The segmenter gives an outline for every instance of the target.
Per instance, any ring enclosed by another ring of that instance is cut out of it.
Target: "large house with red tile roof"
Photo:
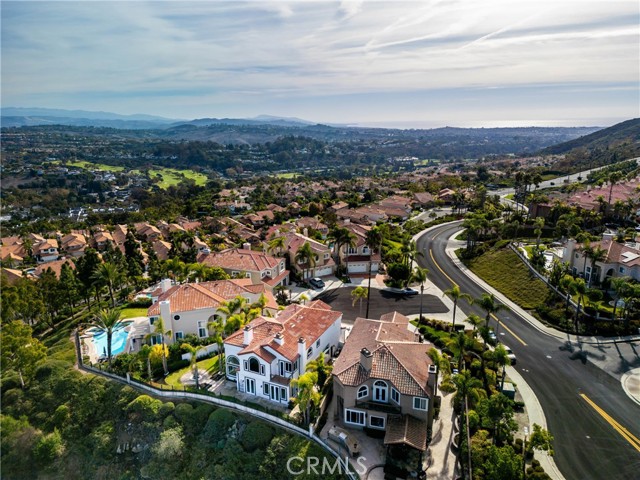
[[[358,273],[374,273],[378,272],[381,257],[379,253],[374,253],[366,243],[366,236],[371,227],[357,224],[347,223],[342,225],[349,230],[355,237],[355,245],[351,246],[346,245],[342,245],[338,253],[341,263],[347,266],[347,270],[349,274]]]
[[[272,256],[261,252],[250,250],[248,244],[241,249],[234,248],[207,254],[203,254],[198,257],[198,262],[211,267],[220,267],[227,273],[234,278],[250,278],[253,283],[262,282],[266,284],[272,289],[280,285],[285,286],[289,284],[289,272],[286,268],[286,263],[285,259]]]
[[[567,242],[562,261],[569,263],[573,275],[582,276],[583,272],[585,280],[597,284],[601,283],[607,278],[611,278],[628,276],[640,281],[640,245],[636,243],[622,243],[616,242],[612,235],[606,235],[602,241],[589,243],[591,247],[605,249],[606,255],[603,260],[595,262],[592,269],[591,260],[583,254],[583,245],[572,239]]]
[[[409,318],[394,312],[382,316],[380,320],[357,318],[340,354],[334,363],[333,374],[334,397],[337,403],[337,413],[341,422],[348,428],[385,430],[384,445],[403,444],[424,452],[427,446],[427,432],[433,420],[435,384],[437,369],[427,354],[432,345],[428,343],[419,343],[415,333],[408,330]]]
[[[62,237],[61,242],[61,248],[63,252],[67,255],[72,257],[77,258],[83,255],[85,250],[87,246],[87,241],[84,235],[80,233],[71,233]]]
[[[285,238],[285,245],[284,249],[289,257],[290,264],[300,278],[312,278],[333,275],[335,271],[335,263],[331,255],[330,249],[324,244],[296,232],[288,232],[283,235]],[[296,256],[300,248],[308,242],[312,251],[316,257],[316,262],[314,268],[307,268],[306,263],[302,263],[296,260]]]
[[[267,299],[266,310],[276,313],[278,307],[274,297],[263,284],[253,285],[249,279],[232,279],[198,283],[190,283],[172,286],[167,281],[161,282],[162,293],[157,297],[157,301],[150,306],[147,313],[151,327],[159,317],[163,318],[164,329],[173,331],[173,340],[178,340],[189,334],[193,334],[201,338],[209,336],[207,328],[208,323],[225,316],[217,311],[224,303],[239,296],[245,298],[251,303],[257,302],[263,293]]]
[[[339,343],[342,312],[333,311],[330,306],[318,300],[306,306],[292,304],[272,317],[260,317],[247,324],[244,329],[229,336],[224,342],[227,380],[235,381],[238,391],[282,404],[287,404],[290,398],[296,395],[295,389],[291,386],[291,382],[305,372],[308,362],[315,360],[323,351],[327,357],[332,356]]]
[[[58,247],[58,241],[55,239],[44,239],[38,243],[34,244],[32,248],[34,257],[35,257],[38,263],[42,263],[51,262],[58,259],[59,255]]]

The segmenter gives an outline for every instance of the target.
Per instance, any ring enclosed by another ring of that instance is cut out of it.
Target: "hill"
[[[578,148],[585,148],[589,150],[593,150],[599,148],[607,148],[611,145],[618,143],[623,143],[629,141],[637,143],[640,141],[640,117],[622,122],[612,126],[575,139],[545,148],[539,153],[546,154],[562,154]]]

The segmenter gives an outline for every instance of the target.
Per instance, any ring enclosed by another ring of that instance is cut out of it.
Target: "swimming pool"
[[[128,324],[113,331],[111,344],[112,356],[122,353],[124,351],[129,333],[125,328]],[[94,334],[92,339],[95,349],[95,351],[98,356],[107,355],[107,335],[105,331],[100,333]]]

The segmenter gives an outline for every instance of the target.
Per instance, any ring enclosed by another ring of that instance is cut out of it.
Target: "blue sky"
[[[262,114],[294,116],[320,122],[415,128],[446,126],[610,125],[640,115],[640,60],[639,5],[638,1],[542,0],[427,0],[407,2],[359,1],[226,2],[214,1],[43,2],[1,1],[2,29],[2,106],[100,110],[123,114],[145,113],[173,118],[250,117]]]

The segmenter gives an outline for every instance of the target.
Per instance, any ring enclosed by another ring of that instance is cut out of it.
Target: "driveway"
[[[383,290],[371,288],[369,318],[378,319],[383,314],[396,311],[404,315],[418,315],[420,311],[421,295],[407,296],[398,296]],[[366,299],[363,300],[361,310],[358,302],[354,307],[351,293],[354,287],[344,287],[330,290],[320,293],[316,298],[332,306],[334,310],[343,312],[343,323],[351,323],[359,316],[365,316],[366,308]],[[424,294],[422,298],[423,306],[423,315],[428,317],[430,313],[445,313],[449,311],[441,299],[434,295]]]

